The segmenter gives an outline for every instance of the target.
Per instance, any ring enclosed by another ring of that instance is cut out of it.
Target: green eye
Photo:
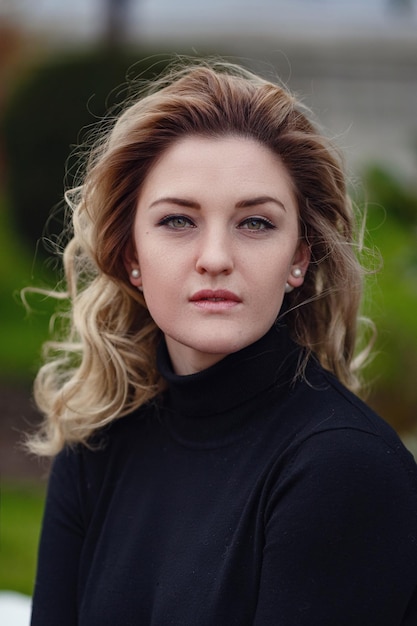
[[[254,218],[249,218],[245,220],[241,223],[241,228],[253,231],[258,231],[270,229],[274,229],[276,227],[270,221],[264,218],[260,218],[252,217]]]
[[[259,220],[255,219],[252,219],[247,222],[247,228],[251,230],[259,230],[263,228],[264,226],[264,224]]]
[[[188,221],[183,217],[180,216],[171,218],[169,223],[175,228],[183,228],[187,226],[188,225]]]
[[[159,226],[165,226],[172,229],[178,230],[195,227],[194,226],[193,222],[188,218],[184,216],[180,215],[168,215],[159,222]]]

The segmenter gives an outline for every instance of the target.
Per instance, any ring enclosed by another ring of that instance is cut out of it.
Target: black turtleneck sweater
[[[417,626],[417,473],[415,463],[390,427],[311,359],[306,371],[306,380],[293,382],[300,352],[283,329],[272,328],[261,340],[198,374],[182,377],[173,374],[164,344],[159,351],[159,367],[169,386],[163,397],[116,421],[100,435],[100,447],[67,449],[57,457],[51,473],[39,557],[32,626],[371,626]]]

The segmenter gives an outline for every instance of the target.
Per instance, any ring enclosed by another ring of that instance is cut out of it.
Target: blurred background
[[[378,329],[375,357],[366,372],[369,389],[368,401],[397,431],[417,458],[417,0],[285,0],[61,0],[0,0],[0,358],[0,465],[2,480],[0,589],[12,589],[29,595],[32,591],[38,535],[48,466],[26,456],[20,447],[23,432],[30,430],[39,418],[31,401],[31,384],[40,360],[40,347],[46,336],[53,305],[44,297],[30,297],[31,314],[26,312],[18,292],[27,285],[51,286],[59,279],[59,259],[51,252],[61,229],[63,187],[71,184],[78,165],[74,150],[109,107],[117,107],[123,100],[129,80],[156,76],[175,55],[199,56],[216,55],[244,64],[269,78],[279,77],[311,107],[325,130],[344,150],[355,202],[368,210],[367,245],[381,253],[384,262],[378,274],[369,278],[364,312],[373,318]]]

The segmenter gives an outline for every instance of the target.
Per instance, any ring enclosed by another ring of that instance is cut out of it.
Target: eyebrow
[[[262,205],[263,204],[272,203],[276,204],[286,212],[286,208],[282,201],[276,198],[269,196],[260,196],[257,197],[240,201],[236,204],[236,208],[246,208],[254,206]]]
[[[194,201],[189,200],[175,197],[163,197],[152,202],[149,208],[151,208],[160,204],[164,204],[165,203],[170,204],[174,204],[183,207],[190,208],[201,209],[200,204]]]
[[[272,202],[277,205],[285,211],[286,211],[285,205],[278,199],[271,196],[261,196],[242,200],[237,202],[235,206],[237,208],[248,208],[265,204]],[[172,204],[183,207],[197,209],[201,209],[201,205],[197,202],[183,198],[171,197],[163,197],[152,202],[149,208],[165,203]]]

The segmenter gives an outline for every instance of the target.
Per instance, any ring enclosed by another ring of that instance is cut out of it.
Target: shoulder
[[[131,414],[120,418],[95,433],[86,444],[67,445],[55,458],[52,464],[48,484],[48,501],[55,510],[64,512],[63,517],[68,518],[72,515],[76,516],[82,520],[81,525],[86,526],[98,501],[102,498],[107,498],[123,475],[130,459],[139,457],[146,443],[144,433],[147,429],[149,406]]]
[[[359,433],[373,435],[383,441],[389,446],[400,449],[404,448],[395,430],[368,405],[360,398],[348,389],[332,374],[321,367],[314,359],[307,369],[305,378],[298,387],[295,401],[299,408],[307,413],[308,417],[305,424],[304,436],[342,429],[350,429],[356,433],[358,438],[362,438]]]
[[[310,482],[315,481],[320,489],[325,485],[337,488],[343,485],[349,485],[358,489],[366,489],[371,493],[380,490],[386,498],[391,487],[393,495],[399,489],[414,495],[417,504],[417,466],[411,454],[404,446],[398,437],[382,426],[380,430],[343,423],[336,419],[331,423],[318,425],[302,434],[297,443],[292,448],[286,469],[288,475],[308,476]]]
[[[144,445],[144,441],[148,435],[150,428],[149,424],[154,423],[155,405],[147,404],[128,415],[117,418],[104,427],[94,432],[85,444],[67,445],[55,458],[51,468],[50,481],[56,480],[75,481],[79,484],[86,483],[90,485],[102,481],[104,476],[108,476],[111,472],[115,472],[128,456],[135,453],[140,446]]]
[[[347,389],[331,374],[314,364],[307,373],[307,378],[298,387],[294,394],[294,414],[306,414],[298,419],[298,427],[286,452],[285,474],[307,472],[311,480],[315,478],[322,484],[327,482],[367,483],[370,490],[383,484],[395,486],[399,482],[417,495],[417,466],[411,454],[405,447],[394,429],[379,416],[363,401]]]
[[[414,534],[417,527],[417,466],[411,454],[405,447],[393,429],[374,413],[370,408],[331,377],[325,378],[329,384],[325,387],[304,389],[303,393],[310,399],[309,409],[313,412],[292,438],[284,453],[277,458],[269,483],[268,505],[266,511],[266,519],[276,524],[280,515],[290,516],[291,524],[300,525],[300,519],[306,516],[304,530],[310,533],[312,527],[324,529],[329,534],[337,527],[341,534],[357,533],[354,529],[367,528],[370,537],[374,531],[389,536],[400,535],[405,538]]]

